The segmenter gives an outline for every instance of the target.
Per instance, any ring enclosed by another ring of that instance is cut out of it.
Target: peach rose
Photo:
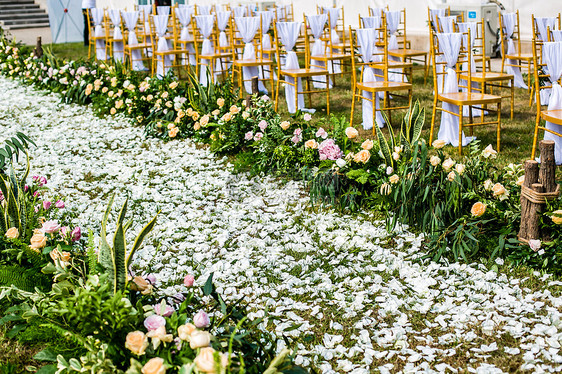
[[[151,293],[152,289],[152,285],[148,282],[142,277],[136,275],[133,279],[133,284],[131,284],[131,289],[132,289],[136,291],[140,291],[143,295],[147,295]]]
[[[217,104],[219,107],[223,107],[225,102],[226,101],[222,98],[218,98],[220,99],[217,99]]]
[[[493,186],[493,182],[489,179],[488,179],[484,182],[484,186],[485,190],[491,190]]]
[[[400,178],[399,177],[397,174],[393,174],[389,179],[390,183],[395,184],[397,184],[398,183]]]
[[[486,158],[495,158],[497,154],[497,153],[498,152],[493,149],[491,144],[490,143],[482,152],[482,156]]]
[[[30,246],[31,249],[37,250],[41,249],[45,247],[47,242],[47,239],[41,231],[37,230],[35,230],[33,235],[30,240],[31,245]]]
[[[190,340],[190,347],[193,349],[205,347],[209,346],[211,338],[211,336],[208,332],[204,331],[196,330],[196,331],[191,332],[189,342]]]
[[[218,109],[216,109],[212,112],[211,113],[212,115],[216,117],[217,116],[220,114],[220,110]]]
[[[356,138],[359,134],[357,130],[355,128],[351,127],[347,127],[345,131],[346,136],[350,139],[352,139]]]
[[[442,167],[447,171],[448,171],[454,166],[455,162],[450,158],[449,158],[443,162]]]
[[[206,373],[215,373],[219,372],[228,365],[228,358],[224,353],[219,353],[221,360],[220,368],[217,367],[214,356],[216,351],[210,347],[202,348],[197,356],[194,361],[199,371]]]
[[[432,145],[433,145],[434,148],[439,149],[443,148],[446,144],[447,143],[443,140],[435,140]]]
[[[135,331],[127,334],[126,338],[125,347],[135,354],[139,356],[144,354],[146,349],[148,346],[148,338],[143,332],[139,331]]]
[[[492,188],[493,195],[494,197],[498,197],[501,199],[505,198],[507,194],[507,191],[503,185],[499,183],[496,183]]]
[[[144,374],[163,374],[166,372],[166,368],[164,365],[164,361],[161,357],[155,357],[151,359],[142,367],[141,372]]]
[[[516,183],[518,186],[522,186],[524,183],[525,176],[523,175],[519,177]]]
[[[201,126],[199,122],[195,122],[194,126],[194,130],[196,131],[200,130]]]
[[[368,162],[371,156],[369,151],[364,149],[354,155],[354,161],[357,163],[364,163],[364,164]]]
[[[12,227],[6,231],[5,236],[9,239],[17,239],[19,236],[19,232],[17,228],[13,227]]]
[[[67,263],[70,261],[71,254],[68,252],[63,252],[59,251],[57,247],[50,252],[50,256],[53,261],[55,262],[58,260],[62,262]]]
[[[435,156],[431,156],[430,160],[430,164],[435,167],[441,163],[441,159],[437,156],[433,155]]]
[[[232,117],[231,113],[227,113],[223,115],[222,119],[225,123],[226,122],[230,121]]]
[[[315,139],[311,139],[305,142],[305,148],[316,149],[318,148],[318,144]]]
[[[459,163],[455,165],[455,171],[460,175],[462,175],[464,173],[465,169],[466,168],[464,164]]]
[[[185,323],[187,324],[181,325],[178,328],[178,336],[181,340],[188,341],[190,337],[191,334],[195,331],[196,331],[196,326],[190,323]]]
[[[289,121],[284,121],[280,123],[280,127],[284,130],[286,130],[291,126]]]
[[[236,114],[240,112],[240,107],[236,106],[237,105],[232,105],[229,110],[231,114]]]
[[[175,89],[178,85],[178,84],[175,80],[174,82],[170,83],[169,88],[171,89]]]
[[[374,145],[372,140],[368,139],[361,144],[361,148],[368,151],[372,149],[373,145]]]
[[[451,171],[447,176],[448,181],[452,181],[451,182],[455,180],[455,177],[456,175],[454,171]]]
[[[208,124],[210,119],[209,115],[205,115],[201,118],[200,123],[200,125],[204,127]]]
[[[553,212],[551,218],[554,223],[558,225],[562,224],[562,210],[557,210]]]
[[[179,128],[175,127],[170,130],[169,130],[168,134],[170,138],[174,138],[178,133],[179,132]]]
[[[480,217],[481,216],[485,213],[486,209],[487,206],[481,202],[477,202],[472,206],[471,211],[472,216],[476,217]]]
[[[117,111],[116,108],[111,108],[110,110],[110,114],[113,115],[115,115]]]

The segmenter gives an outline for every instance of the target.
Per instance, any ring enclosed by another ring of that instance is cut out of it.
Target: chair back
[[[534,14],[532,15],[533,25],[533,39],[545,42],[550,40],[550,34],[549,30],[561,30],[561,17],[560,12],[557,16],[553,17],[535,17]]]
[[[376,80],[388,82],[388,39],[386,23],[383,15],[378,28],[365,28],[355,29],[349,28],[350,38],[353,86],[355,87],[357,83],[363,81],[367,69],[371,71],[374,75]],[[372,69],[373,65],[377,67]]]
[[[462,39],[471,40],[471,31],[469,27],[465,33],[432,33],[430,40],[434,87],[434,95],[450,90],[446,88],[447,76],[452,73],[456,74],[457,86],[461,73],[467,77],[467,91],[471,93],[472,87],[472,61],[471,48],[467,48],[468,43]]]

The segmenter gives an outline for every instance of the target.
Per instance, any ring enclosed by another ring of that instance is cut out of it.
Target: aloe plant
[[[0,190],[3,196],[4,200],[2,204],[0,204],[0,233],[4,234],[9,228],[14,227],[18,229],[18,232],[23,233],[27,231],[27,206],[26,199],[24,195],[24,184],[30,169],[29,161],[28,159],[25,173],[19,181],[12,166],[8,175],[4,174],[0,174]]]
[[[99,262],[103,269],[108,275],[110,280],[113,284],[113,292],[126,289],[127,270],[135,253],[140,247],[143,241],[153,228],[155,224],[159,211],[143,228],[136,237],[131,249],[127,252],[126,237],[126,232],[131,227],[133,220],[131,219],[125,222],[125,217],[127,210],[128,198],[124,203],[120,210],[112,245],[107,241],[107,223],[114,200],[114,194],[110,199],[102,221],[100,250],[99,255]]]
[[[36,145],[28,136],[18,131],[15,136],[4,140],[4,145],[0,147],[0,174],[2,174],[6,166],[15,158],[15,162],[19,161],[19,155],[26,152],[29,148],[30,145]]]

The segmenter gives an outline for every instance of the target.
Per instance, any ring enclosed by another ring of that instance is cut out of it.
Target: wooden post
[[[41,36],[38,36],[36,46],[33,52],[34,56],[37,58],[41,58],[43,54],[42,44],[42,40]]]
[[[549,193],[555,191],[556,187],[555,175],[555,171],[556,165],[555,166],[554,148],[555,144],[554,141],[548,140],[542,140],[539,144],[540,153],[541,157],[541,162],[539,174],[539,181],[544,187],[545,192]]]
[[[251,95],[247,95],[246,100],[246,107],[248,107],[253,106],[252,97],[252,96],[253,95],[256,95],[259,94],[259,78],[256,76],[255,76],[251,78],[251,86],[252,94]]]
[[[529,206],[528,217],[527,235],[526,239],[537,239],[541,238],[540,234],[539,219],[542,213],[543,209],[543,204],[531,202]],[[544,186],[539,183],[533,183],[531,188],[534,192],[541,193],[545,192]]]
[[[528,240],[528,229],[529,225],[533,225],[529,221],[534,218],[530,214],[531,208],[532,203],[526,198],[521,194],[521,222],[519,234],[520,239]],[[539,174],[539,166],[537,161],[533,160],[527,160],[524,165],[525,173],[525,177],[523,185],[529,188],[531,188],[533,184],[537,183]]]

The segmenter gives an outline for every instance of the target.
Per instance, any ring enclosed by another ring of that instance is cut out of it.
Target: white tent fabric
[[[440,50],[444,53],[444,57],[447,67],[447,74],[445,78],[445,84],[442,93],[453,93],[458,92],[458,85],[457,74],[455,68],[459,55],[462,39],[462,33],[437,33]],[[451,144],[455,147],[459,145],[459,118],[442,110],[441,115],[441,123],[437,138],[446,142],[446,144]],[[459,114],[458,106],[446,103],[442,103],[443,109]],[[462,145],[464,146],[474,139],[474,137],[465,137],[464,132],[462,135]]]
[[[189,29],[194,11],[194,6],[180,6],[176,9],[175,13],[182,27],[181,29],[180,38],[181,41],[192,41],[193,39]],[[186,43],[186,49],[189,53],[189,57],[187,63],[192,66],[196,65],[195,49],[193,43]],[[185,61],[185,55],[184,58]]]
[[[364,63],[365,62],[376,62],[378,56],[375,54],[377,33],[375,28],[356,29],[357,41],[359,48],[359,53]],[[373,94],[367,91],[363,91],[362,96],[366,98],[362,100],[362,110],[363,128],[366,130],[372,129],[373,125],[373,105],[371,100]],[[362,82],[365,83],[381,80],[376,76],[372,68],[368,66],[365,66],[363,71]],[[376,122],[379,127],[383,127],[385,122],[379,109],[380,109],[379,95],[375,94]]]
[[[219,41],[218,43],[220,47],[229,47],[230,43],[228,39],[227,35],[225,31],[229,23],[232,12],[230,11],[220,11],[216,13],[217,23],[217,27],[219,31]],[[219,75],[221,70],[226,69],[230,66],[229,61],[225,58],[216,61],[215,75]]]
[[[313,57],[326,57],[326,47],[325,42],[321,40],[325,25],[326,25],[328,18],[327,14],[323,13],[318,15],[307,15],[308,25],[314,40],[311,50],[311,64],[316,69],[326,68],[324,61],[315,59]],[[312,85],[316,88],[326,88],[326,76],[315,77]],[[330,87],[332,86],[330,81]]]
[[[462,44],[465,48],[469,48],[472,50],[477,33],[477,22],[464,22],[459,24],[458,22],[459,32],[463,34]],[[473,54],[471,54],[471,72],[476,72],[476,66]],[[470,116],[470,108],[466,105],[463,109],[463,116],[468,117]],[[481,110],[476,108],[472,110],[472,116],[481,116]],[[471,87],[477,91],[480,91],[478,83],[473,82]],[[461,69],[466,72],[468,68],[466,61]],[[470,30],[471,39],[468,45],[468,35],[464,35]],[[466,80],[461,80],[461,85],[466,86],[467,84]],[[468,92],[467,87],[462,87],[462,92]]]
[[[196,24],[200,32],[203,37],[202,49],[201,50],[201,55],[210,55],[214,54],[214,47],[210,39],[209,39],[213,30],[215,15],[195,15]],[[210,61],[207,59],[203,59],[200,74],[200,83],[205,87],[207,87],[210,78],[207,70],[210,65]]]
[[[513,38],[513,35],[516,22],[516,13],[502,13],[502,23],[504,27],[504,32],[506,36],[507,42],[507,54],[510,55],[516,54],[517,52]],[[516,66],[511,66],[507,65],[506,68],[507,73],[514,75],[514,83],[515,87],[527,89],[529,88],[523,79],[520,68]],[[517,64],[517,60],[508,59],[508,63],[511,65]]]
[[[129,32],[128,39],[128,45],[131,46],[138,45],[138,39],[136,34],[135,29],[139,16],[139,11],[134,11],[132,12],[123,12],[122,15],[126,27]],[[142,61],[142,55],[140,50],[136,49],[137,50],[132,50],[132,69],[136,71],[146,70]]]
[[[277,22],[277,30],[280,40],[287,52],[283,69],[287,70],[300,68],[296,53],[293,49],[300,33],[302,22]],[[295,87],[289,84],[285,84],[285,93],[288,110],[289,113],[295,113],[297,109],[295,107],[295,96],[296,94]],[[299,93],[297,101],[298,109],[305,111],[315,112],[313,109],[305,109],[304,102],[304,95]],[[300,78],[298,78],[297,85],[298,91],[302,91],[302,82]],[[289,82],[294,83],[293,77],[285,77],[286,81]]]
[[[242,60],[254,60],[256,57],[255,47],[253,43],[253,40],[260,26],[260,17],[235,17],[235,21],[238,29],[245,44]],[[259,76],[259,70],[257,66],[245,66],[243,69],[244,85],[247,93],[252,93],[251,78],[255,76]],[[258,91],[268,93],[262,81],[258,81]]]
[[[103,21],[104,13],[104,9],[98,8],[91,8],[90,10],[94,27],[94,36],[97,38],[105,38],[105,32],[102,25]],[[96,39],[96,58],[99,60],[103,60],[107,59],[105,47],[105,39]]]
[[[329,14],[329,24],[331,36],[331,41],[334,45],[340,43],[340,39],[336,29],[337,23],[340,17],[340,8],[334,7],[323,7],[323,13]],[[331,61],[329,67],[330,73],[334,73],[336,74],[341,73],[341,63],[338,61]],[[339,49],[333,49],[333,52],[338,53],[340,52]]]
[[[169,16],[167,15],[163,14],[159,15],[153,16],[153,20],[156,34],[158,39],[157,51],[162,53],[169,51],[168,43],[165,37],[167,29]],[[157,66],[157,77],[161,78],[165,76],[167,73],[171,64],[171,56],[164,55],[163,58],[158,57]]]
[[[58,43],[79,42],[83,41],[83,35],[84,29],[88,25],[84,25],[82,11],[80,2],[69,0],[47,0],[47,6],[49,10],[48,15],[52,38],[53,43]]]
[[[558,82],[562,75],[562,42],[545,42],[543,46],[543,58],[548,68],[549,74],[549,79],[552,83],[552,87],[550,97],[548,101],[548,110],[562,110],[562,88]],[[556,164],[558,165],[562,164],[562,137],[546,132],[545,131],[544,140],[553,140],[555,143],[555,156]],[[562,133],[562,126],[547,121],[545,127],[558,133]]]
[[[124,58],[124,52],[123,54],[124,49],[123,38],[120,25],[121,25],[121,14],[119,9],[108,9],[108,14],[111,21],[114,27],[113,34],[113,56],[114,60],[118,61],[123,62]]]

